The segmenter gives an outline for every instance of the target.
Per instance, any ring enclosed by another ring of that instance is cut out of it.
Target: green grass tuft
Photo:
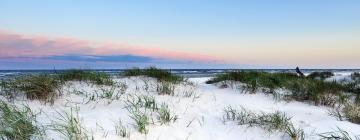
[[[136,108],[140,108],[144,107],[146,109],[151,109],[149,110],[154,111],[158,110],[158,104],[157,104],[154,96],[144,95],[136,95],[133,97],[131,97],[126,101],[126,105],[127,103],[128,107],[133,108],[131,107]]]
[[[117,135],[123,138],[130,137],[130,132],[127,127],[126,128],[120,120],[115,126],[115,130]]]
[[[83,126],[82,127],[81,121],[78,115],[77,111],[72,108],[70,112],[57,113],[59,114],[59,116],[55,122],[51,125],[52,129],[58,132],[62,135],[64,139],[71,140],[85,140],[90,139],[88,135],[87,136],[87,132]]]
[[[178,119],[177,115],[173,115],[171,112],[169,108],[166,104],[162,104],[160,108],[157,113],[158,113],[158,120],[159,120],[161,124],[169,124],[170,122],[174,122]]]
[[[263,92],[273,94],[276,98],[279,95],[276,93],[276,89],[284,89],[290,92],[290,94],[282,95],[280,96],[286,99],[292,99],[300,101],[311,101],[318,105],[334,106],[338,102],[342,103],[346,100],[346,96],[341,93],[351,90],[345,85],[337,82],[336,81],[330,82],[309,78],[300,77],[295,74],[291,73],[272,73],[252,71],[240,71],[236,72],[230,72],[218,75],[206,82],[209,84],[218,83],[218,82],[235,81],[243,83],[242,89],[251,93],[254,93],[261,89]]]
[[[110,85],[114,84],[111,78],[107,73],[101,72],[95,72],[91,71],[79,70],[73,69],[75,70],[67,70],[63,72],[58,74],[58,76],[60,80],[65,82],[68,81],[79,81],[90,82],[94,84],[101,85]]]
[[[175,84],[170,82],[163,81],[158,83],[157,82],[156,91],[157,91],[159,95],[173,95],[171,96],[175,95],[175,86],[176,86]]]
[[[319,134],[319,137],[323,140],[360,140],[360,136],[355,136],[351,137],[348,132],[345,131],[339,128],[338,129],[337,131],[323,133]]]
[[[54,101],[60,94],[61,83],[55,78],[53,76],[47,75],[32,75],[30,76],[26,76],[22,78],[18,79],[17,84],[18,82],[18,88],[25,94],[28,99],[33,100],[35,99],[47,102],[54,103]]]
[[[54,103],[54,101],[59,95],[60,97],[60,89],[62,85],[60,81],[53,76],[44,74],[40,74],[42,75],[28,75],[6,80],[7,81],[2,81],[0,85],[0,94],[6,98],[11,101],[20,96],[23,95],[28,99],[33,100],[38,100],[43,101],[46,103]]]
[[[282,132],[289,135],[290,136],[292,140],[297,140],[304,139],[304,133],[302,129],[296,129],[293,125],[290,120],[291,118],[286,116],[284,113],[277,111],[273,113],[256,113],[245,109],[245,108],[241,107],[240,110],[234,108],[230,106],[229,106],[224,109],[225,113],[223,117],[224,121],[234,121],[239,125],[245,125],[249,127],[259,127],[269,132]]]
[[[148,133],[148,129],[147,127],[150,123],[150,119],[147,113],[146,115],[146,112],[142,112],[138,109],[134,109],[132,110],[130,109],[129,111],[131,115],[130,116],[135,122],[135,126],[136,126],[138,131],[143,134],[147,134]]]
[[[36,116],[31,110],[30,108],[26,107],[22,109],[18,108],[14,106],[11,106],[6,103],[2,101],[0,101],[0,139],[7,140],[28,140],[32,138],[41,138],[43,133],[40,130],[40,128],[34,125],[35,120]]]
[[[173,74],[170,71],[156,68],[157,67],[148,67],[150,68],[142,69],[137,68],[129,69],[128,69],[122,72],[122,75],[125,76],[146,76],[150,77],[155,78],[160,81],[164,81],[177,83],[182,81],[184,80],[183,77]]]

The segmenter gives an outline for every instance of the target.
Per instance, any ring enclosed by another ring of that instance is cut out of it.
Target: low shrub
[[[0,101],[0,139],[7,140],[28,140],[32,138],[41,138],[43,133],[42,132],[38,126],[34,125],[34,124],[36,116],[31,110],[30,108],[26,107],[25,107],[21,109],[14,106],[11,106],[6,103],[2,101]]]

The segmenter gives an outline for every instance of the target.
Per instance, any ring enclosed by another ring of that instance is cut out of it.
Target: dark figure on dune
[[[300,77],[305,77],[305,75],[300,71],[299,67],[296,67],[296,74],[297,72]]]

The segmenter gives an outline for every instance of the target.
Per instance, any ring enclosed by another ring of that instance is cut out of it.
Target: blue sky
[[[298,65],[307,68],[360,68],[360,38],[360,1],[351,0],[261,0],[217,1],[193,0],[172,1],[162,0],[124,1],[106,0],[102,1],[88,0],[79,0],[75,1],[65,0],[60,1],[30,0],[0,0],[0,30],[3,38],[0,43],[0,64],[7,64],[1,68],[45,68],[54,67],[53,58],[62,58],[62,62],[55,63],[59,67],[67,67],[86,66],[111,68],[113,61],[119,60],[119,67],[124,67],[130,64],[139,66],[154,65],[173,67],[210,67],[259,68],[292,68]],[[67,48],[70,43],[62,43],[64,38],[73,42],[87,42],[80,45],[70,44],[79,48],[96,49],[85,53],[79,50],[64,49],[64,51],[53,51],[52,49],[61,49],[61,45]],[[56,42],[57,47],[40,43],[40,47],[46,47],[48,53],[42,52],[34,41],[40,39],[44,42]],[[84,62],[80,58],[85,56],[107,57],[94,63]],[[148,61],[127,61],[126,56],[137,57],[141,60],[146,57]],[[9,36],[17,35],[17,40],[8,40]],[[34,63],[33,67],[23,65],[27,62]],[[32,43],[21,44],[25,40]],[[33,59],[23,60],[24,57]],[[24,46],[28,51],[24,52]],[[112,50],[106,52],[100,50]]]

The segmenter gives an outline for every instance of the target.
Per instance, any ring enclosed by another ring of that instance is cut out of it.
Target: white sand
[[[337,130],[337,126],[353,135],[360,135],[360,125],[355,124],[347,121],[338,121],[334,118],[328,115],[328,108],[295,101],[288,102],[280,101],[275,101],[272,96],[268,96],[262,93],[254,94],[245,94],[231,88],[221,89],[213,85],[208,85],[204,82],[209,78],[194,78],[188,79],[197,85],[194,91],[196,95],[191,97],[183,97],[184,90],[193,91],[189,86],[183,86],[176,88],[176,96],[162,95],[158,95],[154,90],[154,79],[147,78],[150,84],[150,93],[141,88],[144,87],[144,78],[132,77],[133,78],[116,79],[116,81],[125,83],[130,87],[126,90],[126,94],[120,96],[119,100],[115,100],[110,103],[108,99],[100,99],[86,103],[87,99],[84,95],[75,95],[73,91],[82,91],[89,95],[96,92],[101,93],[98,87],[89,85],[82,83],[74,82],[64,87],[63,91],[64,95],[57,100],[53,106],[40,104],[38,101],[15,101],[16,105],[27,104],[34,111],[39,113],[37,118],[38,124],[48,125],[57,121],[58,112],[69,111],[71,107],[78,107],[80,112],[78,112],[83,124],[89,135],[93,135],[95,139],[127,139],[140,140],[144,139],[149,140],[245,140],[261,140],[268,139],[272,140],[283,139],[290,139],[281,132],[271,134],[257,127],[248,128],[247,126],[241,126],[231,122],[223,123],[223,108],[230,105],[237,107],[242,106],[250,110],[268,112],[281,111],[292,117],[291,121],[298,127],[303,128],[306,134],[306,139],[320,139],[316,134]],[[139,95],[142,94],[154,96],[156,100],[159,104],[166,103],[170,108],[179,118],[177,121],[168,125],[160,125],[154,116],[155,124],[149,124],[149,131],[147,135],[139,133],[134,126],[134,121],[129,117],[129,113],[126,108],[126,99],[135,94]],[[120,120],[129,128],[131,133],[129,138],[122,138],[116,135],[115,130],[115,124]],[[62,139],[61,135],[55,131],[48,129],[46,131],[48,139]],[[140,86],[140,90],[135,88]]]

